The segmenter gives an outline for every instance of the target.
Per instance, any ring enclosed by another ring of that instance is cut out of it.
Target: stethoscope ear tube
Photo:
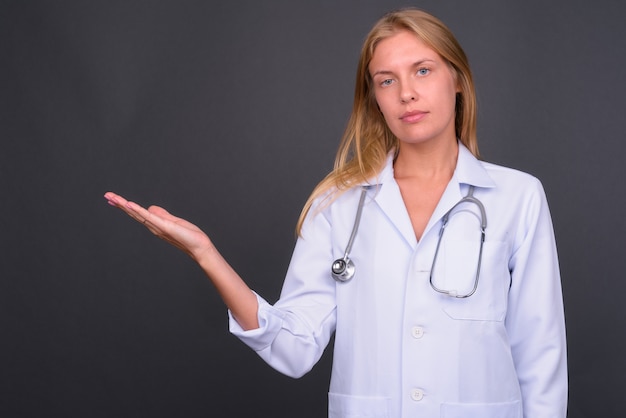
[[[331,274],[334,279],[340,282],[346,282],[352,279],[355,273],[355,266],[349,256],[358,229],[366,195],[367,187],[363,186],[362,189],[355,219],[351,234],[343,256],[344,257],[334,260],[331,267]]]

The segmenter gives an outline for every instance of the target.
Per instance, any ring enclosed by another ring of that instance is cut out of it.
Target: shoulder
[[[343,225],[353,222],[363,188],[360,186],[355,186],[345,190],[334,189],[315,199],[310,209],[304,219],[300,235],[308,240],[318,240],[327,236],[331,230]]]
[[[337,211],[341,211],[354,206],[355,202],[358,202],[362,186],[358,185],[342,190],[336,187],[332,188],[314,200],[308,213],[306,218],[314,218],[321,217],[325,218],[329,221]]]
[[[488,202],[499,211],[503,211],[515,218],[524,226],[524,231],[542,219],[550,219],[548,200],[542,182],[536,176],[520,170],[486,162],[480,162],[495,184],[493,188],[485,190],[485,202]]]
[[[357,203],[363,189],[368,187],[361,185],[356,185],[343,190],[333,188],[323,195],[316,199],[313,205],[317,212],[326,213],[327,215],[338,210],[341,210],[346,207],[352,207],[356,201]]]
[[[543,187],[541,181],[535,176],[527,172],[522,171],[518,169],[508,167],[496,164],[490,162],[480,161],[480,163],[496,185],[496,189],[499,189],[522,192],[524,191],[529,192],[538,192],[543,193]]]

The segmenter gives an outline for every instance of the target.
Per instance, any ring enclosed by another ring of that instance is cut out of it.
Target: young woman
[[[357,74],[354,108],[336,158],[335,169],[319,184],[304,207],[298,226],[299,235],[279,301],[272,305],[251,290],[220,255],[207,236],[195,226],[158,207],[144,208],[110,192],[105,195],[111,205],[119,207],[154,233],[189,254],[202,267],[223,298],[231,315],[230,330],[276,369],[294,378],[312,369],[335,332],[334,358],[329,397],[329,417],[565,417],[567,394],[565,327],[556,246],[548,207],[541,183],[529,174],[479,161],[476,137],[476,104],[473,81],[466,56],[450,31],[436,18],[419,10],[407,9],[385,15],[371,30],[362,49]]]

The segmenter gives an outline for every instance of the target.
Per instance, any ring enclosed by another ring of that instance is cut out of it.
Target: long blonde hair
[[[299,235],[304,221],[314,201],[324,195],[331,201],[341,193],[358,183],[364,182],[378,174],[384,166],[388,155],[392,150],[397,150],[398,140],[388,127],[377,105],[372,88],[372,81],[368,68],[376,47],[379,42],[404,30],[412,32],[422,41],[441,56],[450,66],[460,88],[456,101],[455,132],[460,141],[478,158],[478,150],[476,132],[476,101],[475,88],[467,57],[452,33],[440,20],[421,10],[409,8],[388,13],[375,24],[367,36],[361,50],[356,76],[353,109],[343,136],[335,159],[334,168],[316,187],[303,207],[296,229]]]

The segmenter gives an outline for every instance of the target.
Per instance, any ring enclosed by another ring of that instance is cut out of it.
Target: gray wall
[[[330,369],[329,352],[309,375],[294,382],[271,369],[226,331],[226,309],[198,268],[190,260],[107,206],[101,194],[112,189],[145,204],[157,203],[200,224],[252,287],[272,301],[277,298],[294,241],[294,226],[301,207],[314,185],[331,167],[335,150],[350,109],[358,49],[367,30],[384,11],[412,3],[376,0],[295,2],[273,0],[228,2],[184,1],[0,1],[0,296],[0,416],[126,417],[221,416],[324,417]],[[412,2],[441,17],[454,31],[468,53],[476,77],[480,107],[479,138],[483,158],[532,173],[543,181],[551,207],[560,253],[569,340],[570,380],[570,417],[618,417],[626,385],[624,296],[626,288],[624,165],[624,100],[626,96],[624,3],[617,1],[431,1]]]

